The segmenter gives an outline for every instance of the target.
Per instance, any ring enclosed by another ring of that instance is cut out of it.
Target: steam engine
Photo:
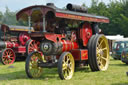
[[[23,30],[25,29],[24,28],[20,26],[18,26],[14,27],[16,26],[11,27],[13,26],[10,27],[6,25],[2,24],[1,26],[0,24],[0,53],[1,57],[0,55],[0,62],[1,60],[2,64],[6,65],[4,64],[10,64],[14,63],[15,59],[16,59],[16,55],[20,54],[20,57],[26,53],[26,43],[30,38],[27,32]],[[20,28],[17,28],[18,27]]]
[[[30,36],[32,40],[36,41],[40,45],[36,46],[35,46],[34,42],[32,46],[39,47],[39,50],[37,50],[29,54],[26,60],[25,69],[26,73],[29,78],[33,78],[41,76],[42,70],[42,68],[47,67],[56,67],[57,65],[58,69],[59,77],[64,80],[67,80],[72,78],[74,71],[75,65],[82,65],[84,66],[88,64],[90,65],[92,71],[96,71],[105,70],[108,68],[109,54],[109,49],[107,40],[104,35],[97,34],[99,33],[98,23],[109,23],[109,19],[106,17],[93,15],[86,13],[88,12],[87,8],[81,6],[70,4],[67,5],[67,9],[60,9],[56,7],[53,3],[49,3],[45,6],[46,5],[37,5],[28,7],[23,9],[17,13],[17,19],[20,20],[18,19],[28,20],[29,26],[31,29],[31,22],[33,23],[32,25],[35,31],[36,32],[30,32]],[[29,48],[32,50],[30,46]]]

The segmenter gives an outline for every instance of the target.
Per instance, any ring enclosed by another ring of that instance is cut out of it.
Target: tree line
[[[100,15],[108,17],[110,19],[110,23],[108,24],[101,24],[100,27],[102,30],[104,34],[111,35],[115,35],[120,34],[126,36],[124,37],[128,37],[128,0],[124,0],[116,1],[110,0],[110,3],[106,5],[104,2],[98,2],[98,0],[92,0],[92,3],[90,8],[88,8],[89,13],[93,13],[97,15]]]
[[[16,15],[17,11],[14,12],[10,11],[8,7],[6,7],[6,10],[3,14],[0,10],[0,23],[3,23],[9,25],[20,25],[27,26],[27,23],[21,20],[19,21],[16,20]]]
[[[102,30],[104,34],[109,35],[115,35],[120,34],[125,36],[128,37],[128,0],[124,0],[116,1],[110,0],[110,3],[108,4],[103,3],[105,2],[100,2],[97,0],[92,0],[92,3],[90,7],[87,7],[86,4],[83,3],[83,6],[86,6],[88,9],[88,13],[94,14],[97,15],[105,16],[109,18],[110,19],[110,23],[108,24],[102,24],[102,23],[99,25]],[[14,12],[10,11],[8,7],[6,7],[6,9],[5,13],[2,13],[0,10],[0,23],[4,23],[10,25],[26,25],[24,26],[28,25],[23,21],[17,21],[16,19],[16,15],[17,11]]]

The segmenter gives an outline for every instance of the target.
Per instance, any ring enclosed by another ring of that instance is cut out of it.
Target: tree
[[[109,4],[107,6],[106,4],[102,2],[98,2],[97,0],[92,0],[92,4],[90,8],[89,9],[89,13],[92,13],[98,15],[105,16],[109,18],[110,22],[109,24],[102,24],[101,23],[100,28],[102,28],[103,32],[108,35],[108,34],[112,35],[121,34],[125,36],[128,36],[128,27],[127,29],[128,25],[127,27],[128,23],[128,8],[127,10],[128,6],[128,1],[126,0],[115,1],[111,0]]]

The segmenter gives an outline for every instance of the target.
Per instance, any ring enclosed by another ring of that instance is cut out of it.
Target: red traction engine
[[[8,26],[4,24],[1,24],[0,27],[0,59],[1,63],[5,65],[8,64],[13,64],[16,59],[16,55],[18,59],[20,57],[24,58],[21,56],[25,56],[25,54],[27,54],[33,51],[35,49],[28,49],[28,47],[32,47],[31,44],[36,41],[33,41],[31,40],[28,34],[28,27],[22,26]],[[32,29],[31,31],[33,31]],[[27,42],[27,46],[26,44]]]
[[[74,73],[74,71],[75,67],[83,65],[89,65],[92,71],[103,71],[107,70],[109,61],[109,51],[108,42],[104,35],[100,34],[99,33],[98,23],[109,23],[109,19],[105,17],[101,16],[92,15],[87,13],[87,9],[83,7],[76,5],[69,4],[67,5],[67,9],[60,9],[56,7],[55,7],[53,3],[48,3],[46,6],[42,5],[37,5],[28,7],[23,9],[17,13],[17,17],[18,21],[20,19],[27,20],[29,24],[30,30],[32,26],[34,28],[34,32],[32,32],[29,34],[31,38],[32,39],[38,42],[40,42],[40,44],[38,48],[39,50],[31,52],[28,56],[26,60],[26,62],[25,69],[28,77],[31,78],[40,77],[42,73],[42,68],[45,68],[58,67],[58,72],[59,76],[62,80],[66,80],[71,79]]]

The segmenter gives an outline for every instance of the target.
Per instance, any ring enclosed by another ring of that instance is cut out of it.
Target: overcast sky
[[[12,11],[14,11],[19,10],[28,6],[35,5],[40,5],[44,4],[44,5],[49,2],[50,2],[54,3],[57,7],[61,8],[66,6],[67,3],[77,4],[78,5],[82,5],[84,3],[88,6],[90,6],[91,2],[91,0],[0,0],[0,11],[5,12],[5,8],[6,6]],[[98,1],[102,1],[106,3],[106,4],[109,3],[109,0],[100,0]]]

